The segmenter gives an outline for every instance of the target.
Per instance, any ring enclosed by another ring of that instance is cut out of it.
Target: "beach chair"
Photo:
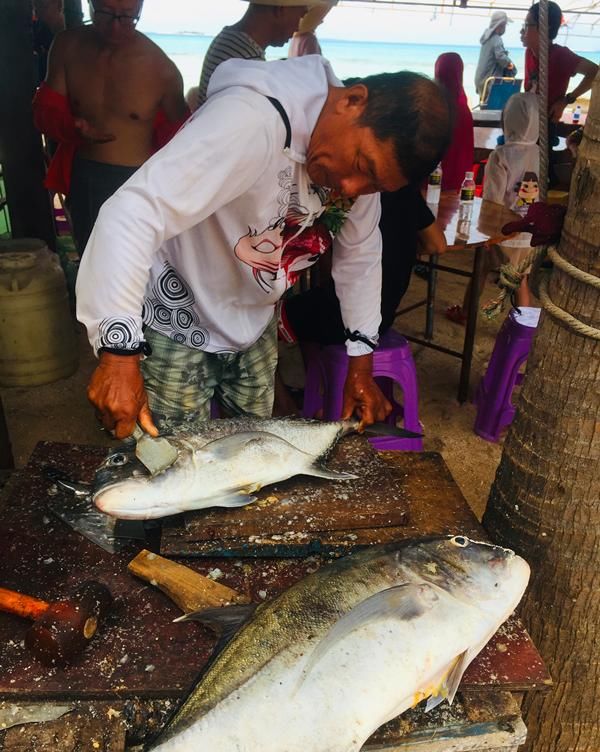
[[[520,91],[522,79],[505,77],[489,77],[484,84],[479,105],[480,109],[495,110],[502,110],[510,97]]]

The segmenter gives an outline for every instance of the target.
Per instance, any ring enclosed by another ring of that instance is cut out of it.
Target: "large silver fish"
[[[451,703],[465,669],[518,604],[529,579],[528,563],[508,549],[471,541],[462,535],[403,542],[365,550],[320,568],[256,611],[214,661],[152,749],[158,752],[357,752],[376,728],[429,696],[429,708],[446,698]],[[209,609],[206,620],[227,619],[227,609]]]
[[[358,421],[323,422],[289,418],[273,419],[237,418],[194,424],[189,422],[168,433],[170,443],[178,449],[178,457],[174,464],[159,475],[152,477],[135,456],[134,447],[123,447],[112,452],[97,471],[92,499],[98,508],[109,515],[123,519],[149,519],[212,506],[234,507],[246,505],[256,499],[252,495],[265,486],[301,474],[337,480],[348,480],[357,476],[327,469],[322,463],[340,437],[357,429]]]

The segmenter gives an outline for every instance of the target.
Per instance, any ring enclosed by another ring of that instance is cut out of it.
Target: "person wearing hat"
[[[310,9],[301,19],[298,29],[293,36],[289,48],[288,57],[296,57],[311,54],[322,54],[321,48],[316,35],[316,29],[322,22],[333,6],[337,4],[337,0],[328,0],[328,2],[322,2],[318,5]]]
[[[475,76],[475,85],[477,93],[481,96],[485,82],[489,77],[516,77],[517,70],[510,58],[505,48],[501,38],[506,29],[506,24],[513,22],[504,11],[496,11],[492,14],[488,28],[484,32],[480,39],[481,48]]]
[[[211,43],[204,58],[198,93],[198,107],[206,101],[208,84],[215,68],[227,59],[234,58],[265,60],[265,49],[269,46],[284,46],[297,29],[301,19],[312,6],[318,6],[321,0],[265,0],[247,0],[249,5],[242,18],[235,24],[224,27]]]

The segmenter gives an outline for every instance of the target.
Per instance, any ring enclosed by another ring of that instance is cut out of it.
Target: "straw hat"
[[[279,6],[293,7],[306,6],[313,7],[321,4],[321,0],[246,0],[246,1],[256,5]]]
[[[481,43],[483,43],[491,37],[498,27],[504,24],[512,23],[512,19],[510,19],[504,11],[495,11],[491,16],[489,26],[484,32],[481,39]]]
[[[304,15],[300,21],[298,29],[298,33],[314,33],[316,29],[323,20],[332,7],[337,4],[338,0],[331,0],[323,1],[323,0],[314,6]]]

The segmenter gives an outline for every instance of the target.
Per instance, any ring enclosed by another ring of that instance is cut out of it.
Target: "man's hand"
[[[566,97],[561,97],[552,104],[549,109],[549,118],[552,122],[557,123],[559,122],[562,116],[564,110],[568,103]]]
[[[113,432],[117,438],[122,439],[132,434],[137,420],[143,429],[152,436],[157,436],[158,432],[151,415],[139,365],[141,355],[117,355],[102,351],[98,366],[92,375],[87,391],[88,398],[96,408],[98,416],[105,428]]]
[[[101,130],[92,125],[90,122],[83,118],[75,118],[75,126],[82,138],[86,141],[97,144],[110,142],[116,140],[116,136],[115,135]]]
[[[383,422],[392,409],[392,407],[375,382],[372,375],[372,354],[350,357],[347,376],[344,388],[344,393],[342,413],[342,419],[348,419],[355,414],[360,418],[363,425],[369,425],[375,422]]]

